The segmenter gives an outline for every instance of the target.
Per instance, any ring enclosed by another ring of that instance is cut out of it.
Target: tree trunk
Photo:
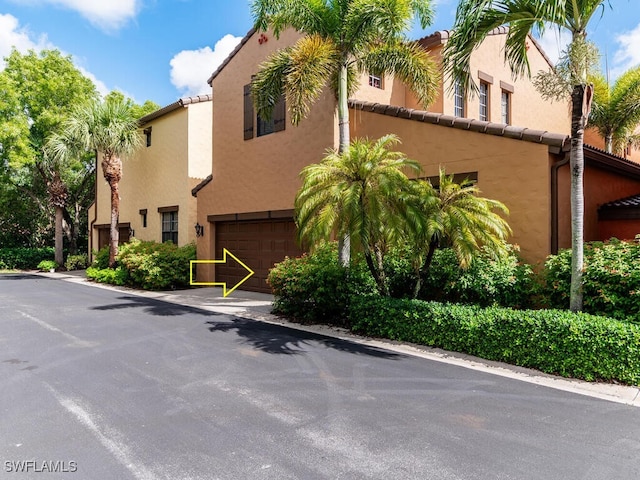
[[[54,241],[55,249],[54,259],[58,266],[62,266],[64,264],[63,249],[63,208],[59,206],[55,206],[55,239]]]
[[[605,151],[608,153],[613,153],[613,134],[607,134],[605,138]]]
[[[338,103],[339,137],[339,153],[343,153],[350,146],[350,134],[348,104],[348,72],[346,62],[343,62],[339,74]],[[339,261],[344,267],[348,267],[350,262],[350,236],[348,232],[340,238],[338,244],[338,249]]]
[[[101,163],[105,180],[109,183],[111,194],[111,213],[109,251],[109,267],[114,268],[118,252],[119,234],[118,226],[119,220],[119,182],[122,176],[122,160],[113,154],[105,153]]]
[[[584,193],[583,189],[584,155],[583,145],[584,141],[584,133],[590,109],[593,90],[592,85],[575,85],[572,92],[571,144],[570,160],[571,180],[571,226],[572,254],[570,296],[570,308],[573,312],[582,310],[583,302],[584,240]]]
[[[413,298],[417,299],[422,286],[422,278],[426,276],[428,272],[433,259],[433,256],[438,245],[438,241],[432,240],[429,244],[429,248],[427,256],[424,263],[418,272],[416,283],[413,294]]]

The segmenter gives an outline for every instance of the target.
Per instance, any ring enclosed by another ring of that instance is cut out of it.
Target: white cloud
[[[8,56],[11,52],[12,48],[16,48],[19,52],[24,53],[30,50],[38,52],[45,49],[56,49],[55,45],[51,44],[45,35],[40,36],[37,40],[33,40],[30,32],[25,28],[20,26],[18,19],[9,14],[0,14],[0,70],[4,69],[5,65],[4,58]],[[92,81],[101,95],[105,95],[110,91],[105,84],[92,73],[85,68],[78,64],[77,59],[72,59],[80,72]]]
[[[620,46],[616,52],[615,52],[613,60],[614,66],[611,71],[611,76],[614,78],[618,77],[623,72],[640,64],[640,23],[636,28],[630,31],[617,35],[615,39]]]
[[[135,17],[140,8],[141,0],[13,0],[13,3],[28,5],[34,5],[51,4],[60,7],[70,9],[76,11],[96,26],[104,30],[109,31],[117,30],[122,27],[130,20]]]
[[[194,95],[210,93],[210,88],[207,83],[207,79],[210,77],[211,73],[217,69],[238,44],[242,38],[227,34],[216,43],[213,51],[209,46],[196,50],[185,50],[180,52],[173,57],[170,62],[171,70],[170,76],[172,84],[185,95]]]
[[[20,27],[18,19],[9,14],[0,14],[0,69],[3,69],[5,65],[4,58],[9,55],[14,47],[21,52],[25,52],[31,49],[38,51],[52,46],[47,41],[46,36],[42,36],[34,41],[31,37],[27,29]]]
[[[539,38],[537,40],[545,53],[554,65],[557,62],[563,51],[566,51],[568,45],[571,40],[571,34],[566,30],[558,30],[558,27],[550,26],[545,29],[544,34]]]

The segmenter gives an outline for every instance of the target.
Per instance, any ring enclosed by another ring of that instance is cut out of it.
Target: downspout
[[[93,261],[94,229],[94,225],[97,221],[98,209],[98,191],[97,193],[98,185],[98,153],[96,150],[95,155],[95,172],[96,178],[94,186],[94,217],[91,221],[89,227],[89,250],[88,254],[90,261]]]
[[[558,198],[558,170],[569,163],[570,159],[570,153],[565,151],[563,158],[555,162],[551,167],[551,254],[557,254],[559,246],[558,231],[559,231]]]

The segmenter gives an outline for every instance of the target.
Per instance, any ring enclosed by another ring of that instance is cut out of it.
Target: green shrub
[[[54,260],[54,249],[50,247],[45,247],[43,248],[0,248],[0,262],[8,269],[20,269],[25,270],[38,268],[38,264],[43,260]]]
[[[287,258],[273,267],[269,273],[267,281],[274,293],[274,312],[306,321],[320,321],[337,325],[344,325],[349,299],[354,296],[373,294],[376,290],[375,283],[362,263],[355,257],[349,269],[343,268],[338,261],[337,244],[333,242],[323,244],[310,254],[306,254],[299,258]]]
[[[121,286],[127,285],[129,282],[129,275],[127,270],[121,266],[119,266],[114,269],[107,268],[101,269],[93,266],[87,268],[86,273],[87,278],[91,279],[99,283],[103,283]]]
[[[65,263],[65,267],[68,271],[77,270],[82,270],[87,268],[88,262],[88,256],[85,254],[81,254],[79,255],[69,255]]]
[[[635,385],[640,384],[640,326],[608,318],[555,310],[516,310],[494,307],[484,309],[479,307],[377,297],[353,298],[350,305],[349,316],[355,332],[373,336],[428,345],[536,369],[549,373],[592,381],[597,380],[618,381]]]
[[[510,246],[507,255],[497,260],[492,258],[486,250],[481,250],[475,257],[468,269],[461,269],[453,249],[447,248],[436,250],[427,278],[424,279],[419,298],[425,300],[490,306],[495,305],[500,306],[521,307],[528,306],[533,286],[531,266],[521,262],[516,247]],[[412,298],[415,282],[415,276],[410,260],[411,256],[406,247],[392,250],[385,260],[392,297]]]
[[[625,242],[613,239],[608,242],[593,242],[585,245],[585,268],[583,278],[583,310],[589,313],[637,322],[640,321],[640,247],[639,243]],[[569,307],[571,271],[571,250],[562,250],[557,254],[548,257],[541,275],[541,295],[543,306],[565,309]]]
[[[43,260],[37,265],[37,269],[44,272],[48,272],[52,269],[57,269],[58,265],[55,261],[51,260]]]
[[[159,290],[189,286],[190,278],[190,261],[196,259],[196,248],[194,244],[179,247],[170,242],[162,243],[143,241],[132,239],[131,241],[120,246],[117,260],[118,266],[114,269],[108,269],[109,248],[105,247],[99,251],[93,264],[87,271],[87,277],[103,283],[112,283],[118,285],[128,285],[149,290]]]

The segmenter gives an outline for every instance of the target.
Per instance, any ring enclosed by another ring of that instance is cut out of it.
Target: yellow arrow
[[[225,248],[223,248],[223,259],[219,260],[190,260],[190,285],[197,286],[219,286],[223,287],[223,294],[225,298],[234,291],[243,283],[255,273],[254,271],[250,269],[247,265],[238,259],[238,258]],[[249,272],[246,276],[239,281],[234,287],[227,291],[227,286],[226,282],[198,282],[193,280],[193,266],[197,264],[226,264],[227,260],[227,254],[231,257]]]

